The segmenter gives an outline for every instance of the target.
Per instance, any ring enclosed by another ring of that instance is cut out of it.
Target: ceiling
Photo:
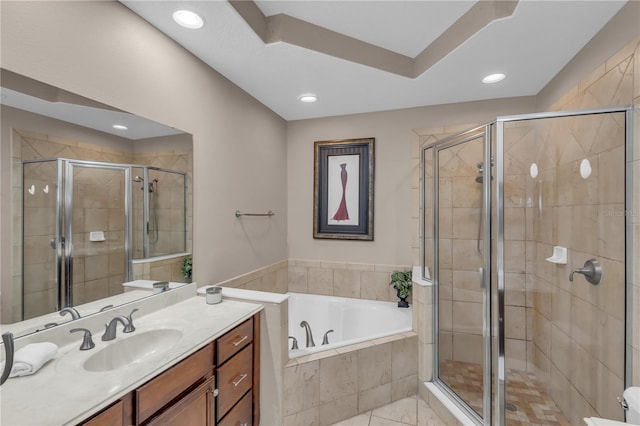
[[[479,6],[473,1],[308,1],[246,1],[230,3],[224,0],[190,1],[149,1],[121,0],[122,3],[285,119],[293,120],[497,98],[536,95],[619,10],[627,2],[618,0],[564,1],[525,0],[495,3],[499,9],[509,2],[516,7],[505,16],[482,21],[481,16],[489,1]],[[197,30],[188,30],[177,25],[172,19],[173,11],[186,8],[204,17],[205,26]],[[480,81],[485,75],[498,72],[506,74],[506,78],[498,84],[484,84]],[[303,93],[317,94],[318,102],[302,103],[296,99]]]
[[[125,112],[109,109],[79,104],[71,102],[51,101],[2,87],[0,93],[2,104],[59,120],[100,131],[131,140],[135,140],[181,134],[184,132],[174,128]],[[125,129],[113,127],[115,125],[127,127]]]

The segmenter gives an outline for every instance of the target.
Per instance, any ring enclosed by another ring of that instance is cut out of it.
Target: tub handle
[[[326,345],[329,344],[328,338],[328,334],[335,331],[332,329],[326,332],[323,337],[322,345]]]
[[[242,374],[241,374],[237,380],[232,381],[232,383],[236,388],[247,376],[248,378],[248,374],[244,373]]]
[[[247,335],[246,335],[241,338],[237,340],[232,342],[235,348],[236,347],[249,338],[248,337]]]
[[[291,349],[292,350],[294,350],[299,349],[298,345],[297,340],[296,338],[292,336],[288,336],[289,339],[293,339],[293,343]]]

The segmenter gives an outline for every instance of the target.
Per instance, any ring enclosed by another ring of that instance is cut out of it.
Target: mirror
[[[16,337],[72,320],[71,315],[58,315],[62,307],[74,307],[82,317],[153,294],[150,286],[153,281],[187,282],[181,271],[182,262],[190,258],[192,235],[192,136],[172,127],[145,119],[9,71],[1,69],[2,168],[13,173],[3,173],[3,192],[11,190],[12,197],[2,197],[3,235],[11,235],[10,241],[2,237],[2,263],[12,267],[2,269],[0,300],[2,331],[13,331]],[[12,232],[7,229],[5,217],[12,217]],[[149,285],[147,290],[140,290],[135,284]]]

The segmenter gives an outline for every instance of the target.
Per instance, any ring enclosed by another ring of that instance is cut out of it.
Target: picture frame
[[[361,138],[340,140],[318,141],[314,142],[314,183],[313,238],[320,239],[363,240],[374,241],[374,138]]]

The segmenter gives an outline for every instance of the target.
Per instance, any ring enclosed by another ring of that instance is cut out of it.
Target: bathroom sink
[[[83,368],[88,371],[95,372],[103,372],[115,370],[126,366],[146,360],[148,358],[161,353],[168,349],[182,337],[182,332],[175,329],[156,329],[137,333],[136,331],[130,336],[125,337],[115,341],[94,354],[84,362]]]

